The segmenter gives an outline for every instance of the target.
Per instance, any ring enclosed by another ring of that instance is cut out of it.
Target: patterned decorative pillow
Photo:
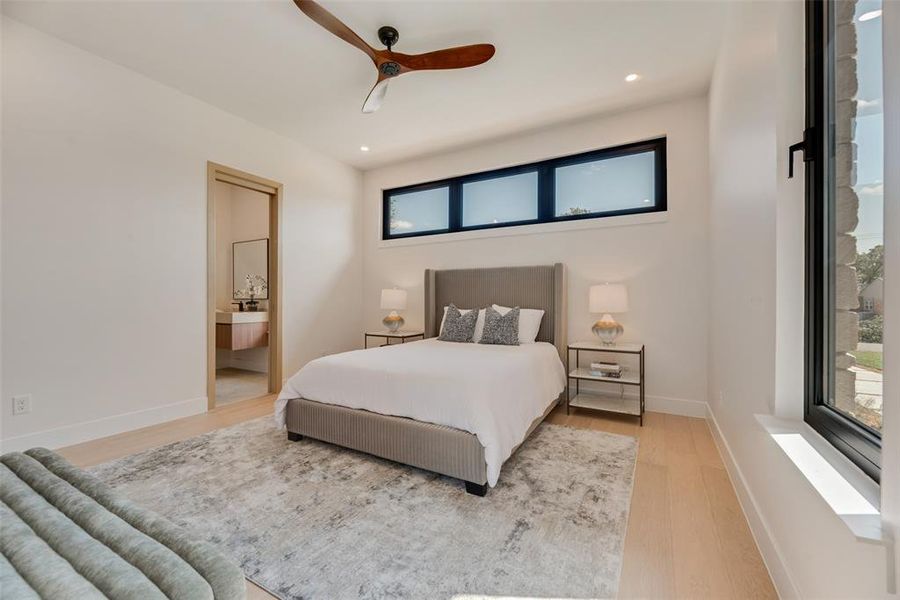
[[[450,304],[446,311],[442,329],[437,340],[455,342],[472,342],[479,311],[472,310],[463,315],[460,311],[454,304]]]
[[[507,345],[519,345],[519,317],[520,311],[519,307],[513,308],[503,315],[492,307],[486,308],[484,328],[481,339],[479,343],[484,344]]]

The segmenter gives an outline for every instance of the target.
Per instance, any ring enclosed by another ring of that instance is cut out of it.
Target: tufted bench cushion
[[[246,598],[246,585],[240,568],[211,544],[195,540],[168,520],[123,498],[97,479],[75,467],[50,450],[36,448],[23,453],[9,453],[0,457],[0,583],[4,600],[42,598],[66,599],[71,598],[230,600]]]

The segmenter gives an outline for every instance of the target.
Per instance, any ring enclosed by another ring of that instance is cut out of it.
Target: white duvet
[[[495,487],[503,463],[523,440],[531,423],[556,399],[565,387],[565,372],[554,345],[541,342],[516,346],[504,346],[446,342],[430,339],[422,341],[336,354],[311,361],[287,381],[276,403],[275,417],[279,426],[285,426],[285,411],[288,400],[301,397],[314,401],[449,426],[475,434],[485,449],[488,483]]]

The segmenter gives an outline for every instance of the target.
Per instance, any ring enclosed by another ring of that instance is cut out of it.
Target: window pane
[[[449,228],[449,187],[441,187],[432,189],[391,195],[389,200],[390,214],[389,230],[391,235],[400,235],[425,231],[444,230]]]
[[[830,134],[826,141],[826,205],[831,214],[825,220],[827,282],[826,297],[826,404],[877,432],[882,429],[882,346],[884,270],[883,263],[883,140],[882,37],[881,0],[859,0],[855,2],[827,3],[831,9],[828,20],[828,57],[826,63],[826,128]]]
[[[462,184],[463,214],[463,227],[538,219],[538,175],[536,171],[509,176]]]
[[[639,154],[631,155],[560,167],[555,170],[555,216],[563,216],[607,212],[628,209],[653,207],[654,201],[655,156],[652,151]]]

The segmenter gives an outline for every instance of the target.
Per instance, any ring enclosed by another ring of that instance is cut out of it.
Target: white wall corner
[[[778,149],[775,215],[776,244],[775,331],[775,385],[774,414],[783,418],[803,418],[803,356],[805,300],[804,278],[805,270],[805,241],[802,235],[796,235],[805,228],[805,164],[796,156],[795,175],[791,180],[787,178],[788,146],[802,138],[805,125],[805,80],[796,74],[804,72],[805,51],[804,40],[795,33],[805,28],[805,6],[798,2],[788,2],[777,5],[777,39],[779,60],[775,64],[776,90],[776,145]]]

